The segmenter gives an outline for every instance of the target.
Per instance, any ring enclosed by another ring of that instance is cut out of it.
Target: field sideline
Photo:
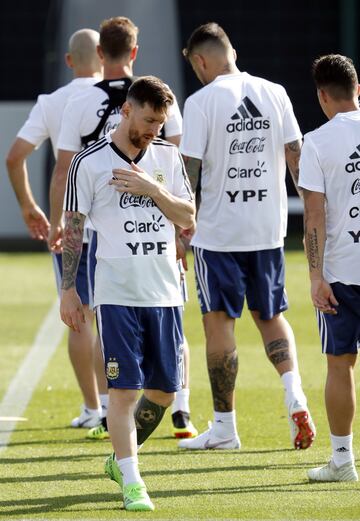
[[[259,336],[246,312],[237,326],[239,369],[237,388],[237,420],[242,443],[241,451],[184,452],[177,449],[177,442],[170,437],[170,418],[168,413],[157,431],[146,443],[139,456],[141,472],[156,507],[155,513],[143,514],[128,513],[121,510],[117,486],[103,475],[103,462],[110,449],[110,442],[94,442],[83,439],[86,431],[67,427],[72,417],[77,415],[80,398],[67,356],[64,337],[40,379],[24,415],[28,421],[18,423],[7,448],[0,453],[0,519],[26,519],[107,520],[132,519],[177,520],[194,519],[283,520],[360,520],[360,484],[309,484],[306,478],[306,468],[327,462],[330,454],[326,416],[323,404],[323,388],[325,373],[325,360],[321,353],[313,309],[310,304],[307,270],[303,253],[287,252],[287,288],[291,306],[287,314],[296,335],[303,384],[318,431],[318,436],[313,447],[306,451],[295,451],[291,448],[280,380],[266,359]],[[50,257],[46,254],[0,254],[0,270],[2,274],[2,288],[0,294],[0,403],[55,299],[54,283]],[[204,342],[192,271],[192,256],[188,278],[190,298],[185,314],[185,329],[192,353],[191,390],[192,420],[200,431],[207,427],[207,421],[213,419],[204,354]],[[359,422],[357,418],[355,432],[355,455],[359,457]],[[9,422],[0,421],[0,431],[9,430]],[[357,390],[360,386],[360,374],[357,368]]]

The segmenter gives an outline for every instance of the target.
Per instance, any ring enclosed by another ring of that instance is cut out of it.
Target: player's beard
[[[151,142],[154,138],[156,136],[154,136],[150,134],[145,134],[141,135],[136,129],[130,127],[129,132],[129,139],[133,146],[139,149],[145,149]]]

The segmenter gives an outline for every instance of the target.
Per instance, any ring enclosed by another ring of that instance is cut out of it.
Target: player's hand
[[[188,266],[186,256],[186,247],[184,243],[181,238],[182,237],[177,237],[176,240],[176,256],[177,260],[181,260],[183,267],[185,271],[188,271]]]
[[[28,228],[30,235],[33,239],[44,241],[47,240],[50,224],[46,216],[39,206],[35,205],[30,208],[23,209],[22,213],[24,221]]]
[[[143,195],[151,197],[159,189],[159,184],[148,174],[134,163],[132,161],[131,166],[131,170],[123,169],[113,169],[113,177],[109,182],[109,184],[114,186],[117,191],[122,192],[128,192],[134,195]]]
[[[317,279],[311,281],[311,296],[314,306],[322,312],[335,315],[337,312],[336,308],[339,304],[335,297],[330,284],[323,279]]]
[[[63,230],[62,226],[51,226],[48,235],[48,240],[47,238],[48,246],[50,252],[57,254],[62,252],[62,246]]]
[[[60,315],[63,322],[74,331],[80,332],[82,325],[86,320],[84,311],[82,303],[80,298],[77,292],[75,286],[66,290],[62,289],[61,293],[60,310]]]
[[[195,232],[196,228],[196,224],[193,225],[193,226],[187,229],[183,229],[181,232],[181,237],[183,237],[187,240],[190,241],[192,238]]]

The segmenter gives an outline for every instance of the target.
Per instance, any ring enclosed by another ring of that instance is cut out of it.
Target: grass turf
[[[265,357],[258,334],[247,312],[237,323],[239,370],[237,385],[237,416],[242,445],[242,451],[189,452],[177,450],[177,442],[170,437],[170,416],[168,412],[157,431],[146,443],[139,455],[141,472],[156,507],[155,513],[144,514],[123,512],[116,484],[107,480],[103,473],[104,458],[112,450],[109,442],[96,442],[83,439],[86,431],[67,427],[72,417],[77,414],[80,398],[67,356],[65,338],[59,347],[35,392],[25,415],[30,421],[19,424],[6,451],[0,454],[0,519],[155,519],[338,520],[360,519],[360,484],[309,484],[306,478],[306,468],[326,462],[329,456],[328,431],[323,403],[323,388],[325,373],[325,360],[321,354],[313,310],[309,302],[306,265],[302,253],[290,252],[287,256],[287,287],[291,306],[287,314],[297,339],[300,367],[304,385],[318,430],[318,436],[313,447],[306,451],[294,451],[290,445],[287,421],[280,381]],[[50,259],[46,254],[0,255],[0,270],[5,274],[0,302],[1,356],[0,397],[4,393],[11,378],[29,346],[55,295]],[[191,299],[185,311],[185,331],[191,347],[192,365],[191,401],[193,422],[200,431],[207,428],[207,420],[213,417],[205,361],[201,319],[196,301],[192,272],[188,278]],[[6,423],[0,423],[0,429],[6,429]],[[355,437],[355,454],[359,447]]]

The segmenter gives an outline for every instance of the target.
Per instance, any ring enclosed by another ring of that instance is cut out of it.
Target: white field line
[[[34,342],[10,384],[0,404],[0,417],[22,416],[42,375],[61,340],[66,326],[61,322],[59,312],[59,304],[57,300],[53,305],[41,326],[34,341]],[[12,433],[16,426],[16,421],[0,422],[0,453],[6,448]]]

